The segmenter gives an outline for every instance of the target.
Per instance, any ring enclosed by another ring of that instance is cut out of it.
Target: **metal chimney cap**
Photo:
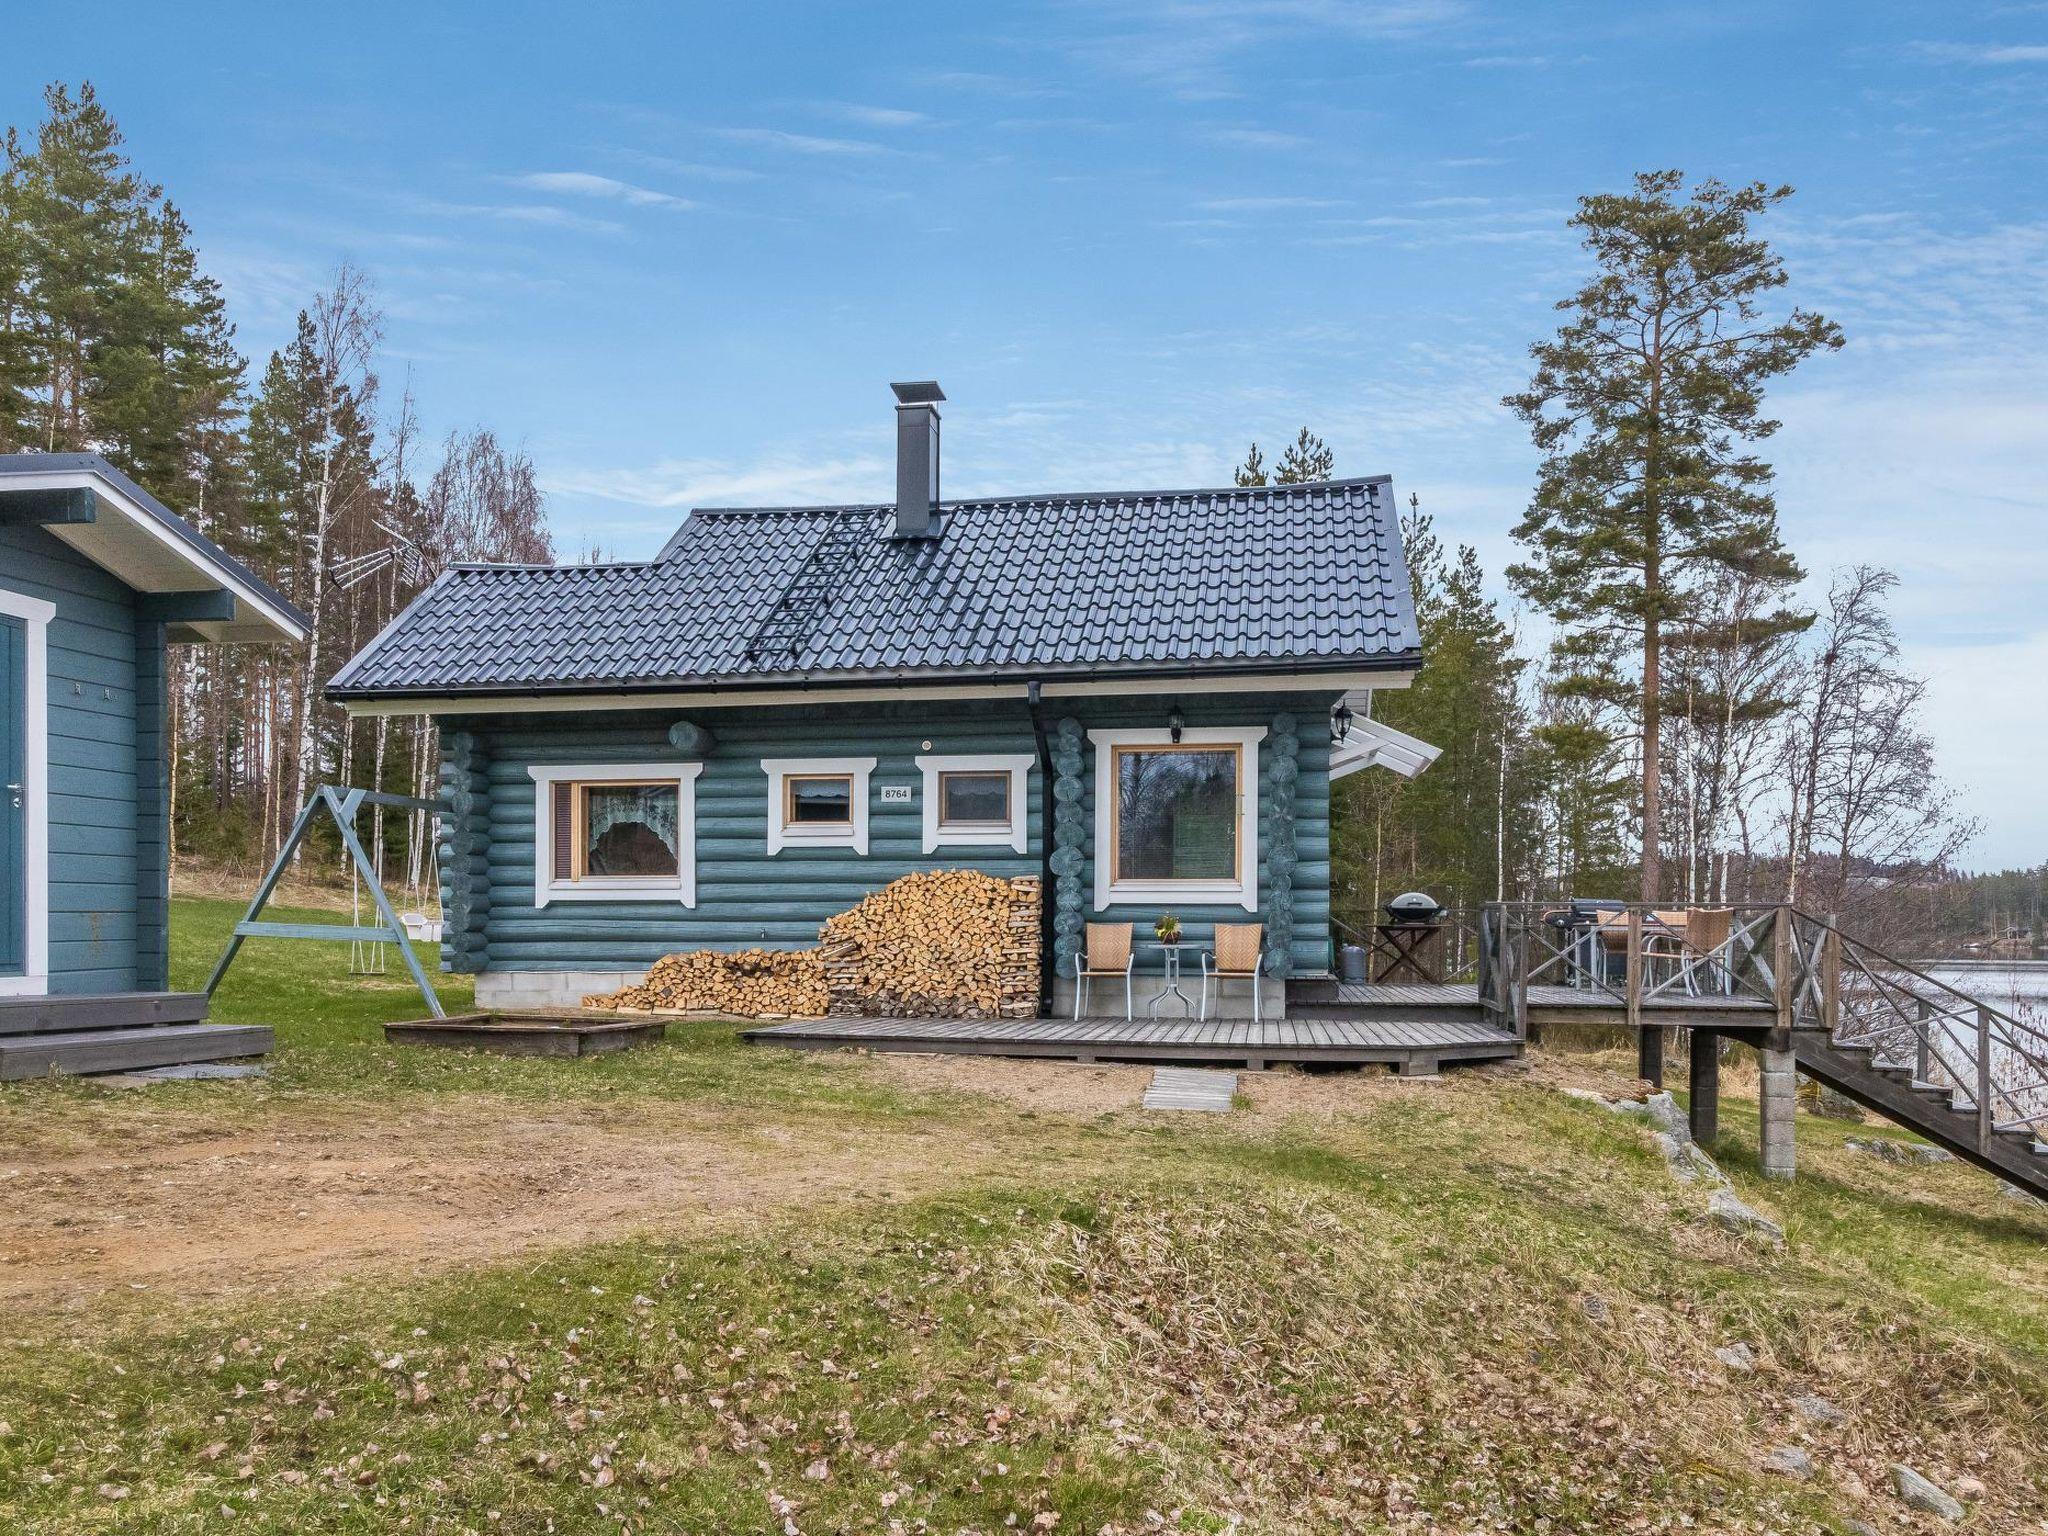
[[[943,401],[946,397],[936,380],[894,382],[890,386],[900,405],[930,404]]]

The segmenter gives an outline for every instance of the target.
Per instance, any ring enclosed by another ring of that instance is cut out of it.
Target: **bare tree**
[[[1869,905],[1868,898],[1886,887],[1927,877],[1947,863],[1975,833],[1976,823],[1956,815],[1953,792],[1939,781],[1934,742],[1920,721],[1927,683],[1900,668],[1896,633],[1886,604],[1898,578],[1877,566],[1857,566],[1836,576],[1823,611],[1806,689],[1787,737],[1787,901],[1805,900],[1838,914]]]

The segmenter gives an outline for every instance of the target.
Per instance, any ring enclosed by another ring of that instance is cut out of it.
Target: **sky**
[[[91,79],[125,131],[135,163],[184,209],[256,368],[340,260],[372,274],[388,321],[381,369],[388,391],[410,385],[429,434],[483,423],[533,457],[566,554],[651,555],[690,506],[887,498],[893,492],[889,380],[935,377],[944,385],[947,494],[1218,485],[1254,438],[1272,455],[1304,423],[1329,440],[1341,474],[1388,473],[1499,578],[1536,464],[1525,429],[1500,406],[1587,266],[1566,223],[1576,200],[1656,167],[1798,189],[1764,225],[1794,274],[1789,296],[1839,322],[1849,345],[1807,364],[1772,395],[1781,519],[1818,592],[1844,563],[1882,562],[1903,579],[1895,608],[1910,662],[1926,674],[1944,772],[1985,827],[1964,862],[1995,868],[2048,860],[2048,4],[1519,4],[1464,0],[1086,0],[1049,4],[406,4],[12,5],[0,62],[0,121],[31,128],[47,81]]]

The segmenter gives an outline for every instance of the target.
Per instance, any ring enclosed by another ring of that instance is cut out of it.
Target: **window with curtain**
[[[1119,881],[1217,881],[1238,877],[1238,816],[1242,749],[1232,746],[1116,747],[1115,752],[1116,820],[1114,878]]]
[[[681,837],[678,785],[671,783],[559,782],[554,785],[554,866],[556,880],[671,879],[679,876]]]
[[[785,822],[794,826],[848,827],[852,820],[853,781],[851,775],[790,775],[785,780]]]
[[[1011,821],[1011,774],[1007,771],[942,771],[939,776],[939,809],[938,826],[942,829],[1007,828]]]

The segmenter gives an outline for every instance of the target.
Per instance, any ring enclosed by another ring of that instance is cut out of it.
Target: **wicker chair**
[[[1219,1003],[1222,982],[1229,980],[1247,980],[1251,983],[1254,1023],[1260,1022],[1263,924],[1217,924],[1214,930],[1214,949],[1202,953],[1202,981],[1199,1017],[1206,1020],[1211,979],[1216,980]]]
[[[1076,984],[1074,1017],[1077,1022],[1081,1018],[1088,981],[1092,978],[1122,977],[1126,987],[1126,1022],[1134,1017],[1132,973],[1135,955],[1132,923],[1091,923],[1087,924],[1086,954],[1075,956]]]

